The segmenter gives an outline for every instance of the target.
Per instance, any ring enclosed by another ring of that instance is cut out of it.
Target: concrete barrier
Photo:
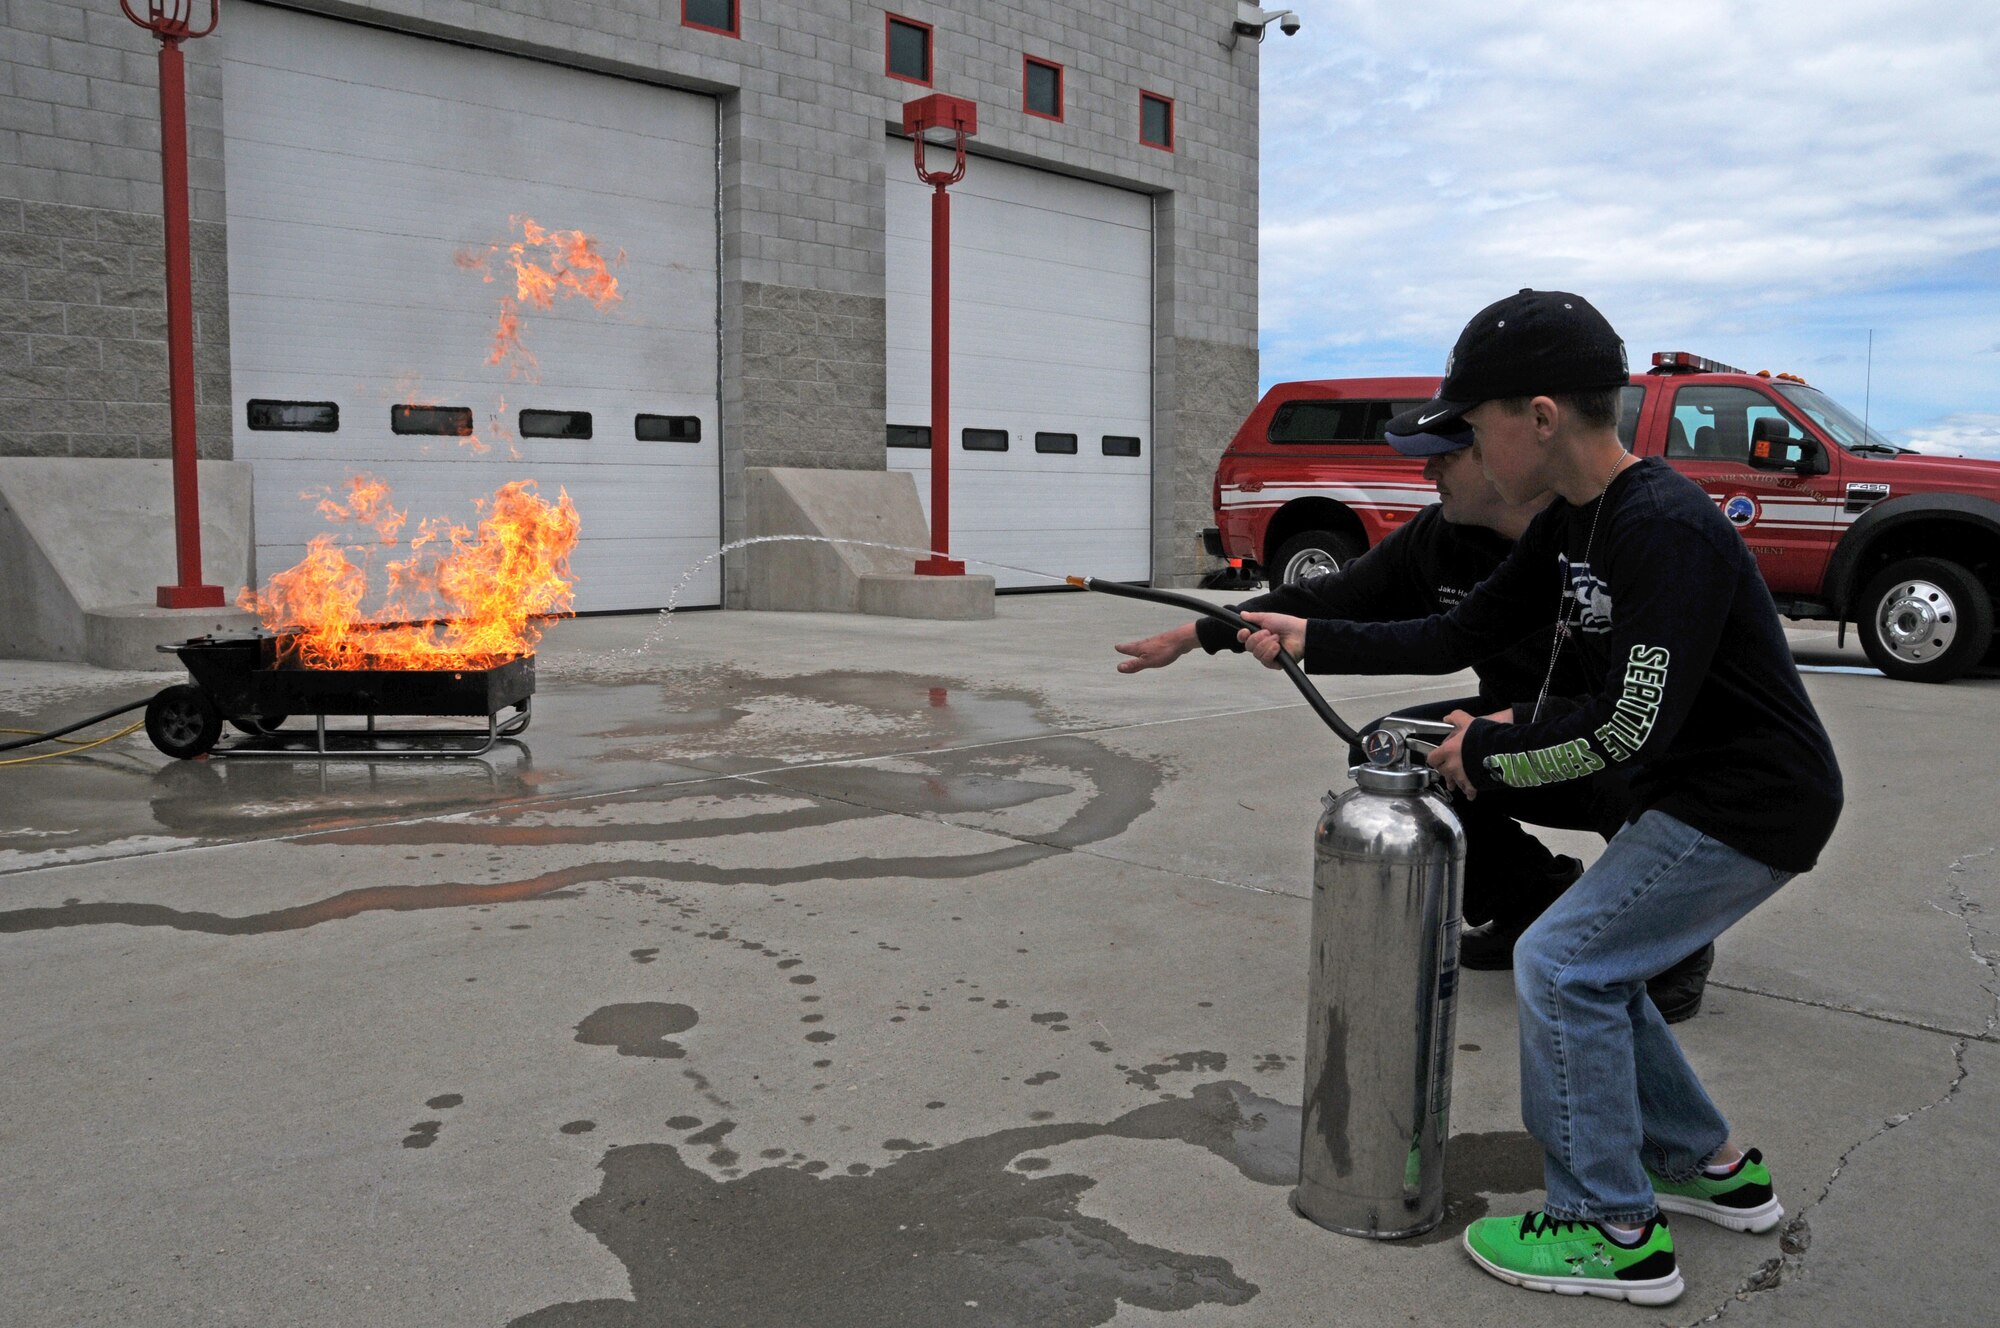
[[[754,609],[867,613],[902,617],[963,620],[993,618],[993,577],[917,577],[911,572],[916,555],[887,549],[802,542],[754,545],[742,551],[747,563],[745,607]],[[748,534],[822,536],[923,549],[928,546],[928,530],[912,477],[904,472],[751,467],[745,471]]]
[[[236,630],[254,625],[254,618],[235,609],[163,610],[154,606],[155,590],[176,578],[170,465],[167,461],[60,458],[0,458],[0,612],[0,657],[75,661],[122,669],[179,669],[177,660],[156,653],[154,646],[215,630]],[[228,601],[253,577],[251,467],[244,462],[199,462],[204,581],[222,586]]]

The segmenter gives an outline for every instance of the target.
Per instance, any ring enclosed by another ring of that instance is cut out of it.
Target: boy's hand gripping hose
[[[1088,590],[1174,606],[1223,621],[1237,628],[1256,632],[1258,627],[1231,609],[1177,592],[1088,577],[1069,576],[1065,578],[1068,583]],[[1297,661],[1281,647],[1276,660],[1314,711],[1335,734],[1353,746],[1362,746],[1362,738],[1334,710],[1308,679]]]

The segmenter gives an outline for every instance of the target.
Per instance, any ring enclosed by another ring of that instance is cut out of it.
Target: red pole
[[[946,180],[935,183],[932,204],[931,305],[931,479],[930,538],[931,556],[917,563],[915,570],[918,575],[964,575],[964,562],[946,557],[950,547],[949,512],[949,343],[950,203]]]
[[[163,190],[172,444],[172,463],[178,584],[158,587],[156,603],[163,608],[221,607],[224,601],[221,586],[202,584],[193,354],[184,61],[178,39],[162,36],[159,55]]]

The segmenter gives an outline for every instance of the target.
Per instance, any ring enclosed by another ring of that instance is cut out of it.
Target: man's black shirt
[[[1448,612],[1506,560],[1513,543],[1490,529],[1444,521],[1440,503],[1425,508],[1363,555],[1336,571],[1309,580],[1304,587],[1281,586],[1234,606],[1240,611],[1267,611],[1307,618],[1332,618],[1363,622],[1388,622]],[[1471,665],[1480,682],[1480,698],[1491,710],[1531,700],[1539,694],[1548,665],[1551,633],[1547,624]],[[1564,652],[1552,692],[1564,695],[1588,690],[1595,682],[1573,652]],[[1241,650],[1235,629],[1217,619],[1203,618],[1195,626],[1201,644],[1206,651]]]

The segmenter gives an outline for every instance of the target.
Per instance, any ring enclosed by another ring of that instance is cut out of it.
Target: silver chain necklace
[[[1554,674],[1564,641],[1570,634],[1568,623],[1571,606],[1576,602],[1573,564],[1569,574],[1565,576],[1560,595],[1548,667],[1529,722],[1537,722],[1550,691]],[[1585,568],[1589,567],[1595,534],[1604,506],[1604,500],[1610,485],[1632,457],[1630,453],[1624,453],[1614,465],[1600,488],[1581,561]]]

